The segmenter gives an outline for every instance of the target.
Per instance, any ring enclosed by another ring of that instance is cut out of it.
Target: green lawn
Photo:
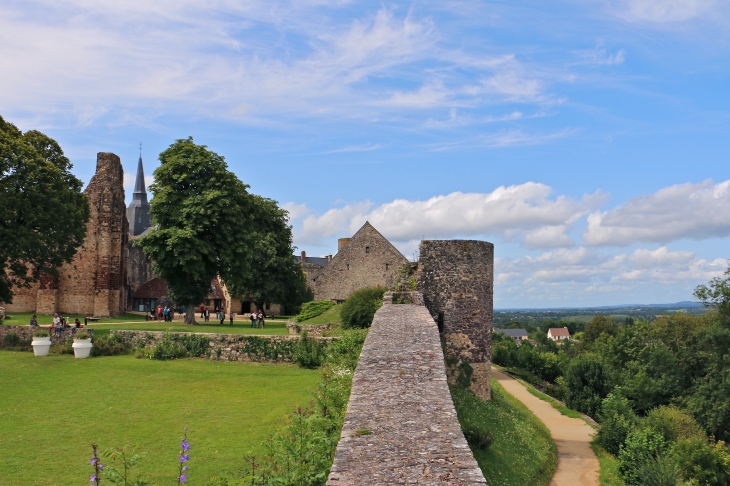
[[[477,421],[485,425],[492,432],[493,444],[486,451],[477,449],[472,451],[487,481],[490,486],[540,486],[548,484],[557,466],[557,450],[546,427],[520,402],[506,392],[496,380],[492,379],[492,400],[483,401],[470,392],[455,388],[450,388],[460,421]]]
[[[91,324],[87,327],[94,329],[95,336],[99,337],[108,335],[111,329],[181,332],[210,333],[235,334],[280,335],[284,335],[288,334],[286,322],[282,320],[274,321],[266,319],[265,328],[250,328],[250,322],[236,321],[233,326],[229,325],[227,320],[224,326],[218,325],[218,321],[210,324],[200,324],[193,326],[183,324],[180,322],[167,322],[153,321],[130,324],[111,324],[97,323]]]
[[[188,437],[191,444],[190,479],[192,484],[203,484],[211,476],[239,465],[243,455],[253,449],[275,429],[281,416],[308,402],[320,372],[301,369],[294,366],[253,363],[231,363],[194,359],[163,362],[137,359],[130,356],[109,357],[75,360],[71,355],[53,355],[37,359],[32,353],[0,351],[0,482],[4,485],[70,485],[87,484],[91,469],[88,465],[91,442],[96,441],[101,448],[135,443],[147,455],[138,468],[146,479],[157,485],[175,484],[178,449],[183,426],[189,426]]]
[[[299,323],[303,325],[327,325],[325,324],[341,325],[340,312],[342,307],[341,304],[332,307],[320,315]]]

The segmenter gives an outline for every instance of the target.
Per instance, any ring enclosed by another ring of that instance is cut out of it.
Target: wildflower
[[[91,475],[90,480],[90,482],[95,483],[97,479],[98,479],[96,475]]]
[[[187,462],[189,459],[189,454],[183,454],[181,455],[180,456],[180,462],[183,463]]]
[[[179,481],[181,483],[186,483],[187,481],[187,476],[186,474],[182,474],[181,476],[180,474]]]

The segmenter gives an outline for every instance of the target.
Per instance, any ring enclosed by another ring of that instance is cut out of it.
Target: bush
[[[670,455],[680,477],[690,484],[712,485],[723,486],[730,484],[729,480],[730,468],[730,456],[723,442],[711,443],[701,437],[695,437],[690,439],[681,439],[672,446]]]
[[[617,456],[626,439],[638,422],[638,418],[631,408],[628,399],[620,395],[620,388],[617,388],[615,392],[610,394],[603,400],[601,413],[598,416],[601,427],[596,436],[596,442],[607,451],[615,456]]]
[[[94,344],[91,350],[91,356],[110,356],[125,355],[130,353],[132,348],[116,334],[114,334],[104,338],[95,338],[93,344]]]
[[[313,301],[302,304],[300,313],[294,318],[298,323],[318,316],[336,305],[335,302],[328,300],[320,300],[318,301]]]
[[[489,430],[484,425],[473,423],[466,423],[462,425],[462,430],[468,443],[472,449],[476,449],[487,450],[491,445],[493,441],[493,438]]]
[[[14,347],[19,345],[20,343],[20,339],[16,333],[9,333],[4,336],[4,337],[3,341],[5,346],[10,347]]]
[[[75,334],[74,339],[81,340],[89,340],[91,339],[91,335],[88,332],[82,331]]]
[[[707,438],[705,433],[695,419],[690,415],[673,406],[661,406],[651,411],[642,423],[642,427],[650,428],[662,435],[666,443],[671,443],[681,439],[699,438],[705,442]]]
[[[52,354],[75,354],[72,345],[74,340],[70,337],[66,339],[65,343],[52,345],[49,351]]]
[[[314,369],[320,367],[325,358],[325,354],[326,344],[315,339],[308,337],[306,331],[294,346],[292,360],[303,368]]]
[[[382,306],[382,302],[386,289],[378,287],[367,287],[353,292],[342,305],[340,314],[342,325],[344,329],[361,329],[370,327],[372,323],[376,311]]]
[[[639,486],[644,485],[644,476],[647,470],[653,466],[652,461],[656,460],[665,452],[666,444],[662,436],[651,429],[637,429],[630,433],[626,440],[625,444],[620,450],[618,458],[619,460],[619,470],[628,486]]]
[[[573,360],[568,367],[565,376],[565,402],[568,407],[594,417],[600,410],[602,401],[608,394],[611,388],[609,376],[598,356],[592,355],[584,355]]]
[[[33,336],[36,337],[50,337],[50,335],[48,331],[44,330],[38,330],[34,332]]]
[[[198,334],[176,334],[172,336],[172,340],[176,343],[180,344],[191,356],[199,357],[203,357],[207,356],[210,350],[210,338],[204,335]]]
[[[169,334],[165,334],[164,338],[155,346],[149,349],[143,348],[138,349],[134,357],[155,360],[170,360],[188,357],[188,351],[182,346],[172,341]]]

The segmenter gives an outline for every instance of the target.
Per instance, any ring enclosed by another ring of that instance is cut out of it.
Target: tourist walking
[[[262,329],[264,328],[264,323],[265,325],[264,318],[265,317],[263,311],[259,310],[257,317]]]
[[[200,306],[201,318],[205,317],[204,316],[205,306],[203,305]]]
[[[255,323],[256,317],[255,319],[255,314],[256,313],[252,312],[250,314],[251,326],[249,327],[253,328],[255,327]]]
[[[234,317],[234,313],[230,312],[229,315],[230,324],[231,326],[233,325]]]
[[[206,308],[205,307],[203,314],[204,318],[204,322],[207,324],[209,323],[210,311]]]
[[[220,325],[224,325],[225,315],[223,308],[221,308],[221,309],[218,316],[220,320]]]

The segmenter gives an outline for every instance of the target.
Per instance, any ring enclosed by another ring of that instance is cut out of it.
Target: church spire
[[[142,158],[141,151],[141,143],[140,145],[140,154],[138,164],[135,187],[133,195],[133,200],[137,200],[141,201],[145,204],[147,204],[147,196],[144,177],[144,171]]]
[[[140,234],[150,227],[149,204],[147,198],[144,176],[144,171],[140,143],[140,154],[138,162],[137,172],[135,186],[132,201],[128,207],[127,212],[127,218],[129,222],[129,230],[131,235],[136,236]]]

